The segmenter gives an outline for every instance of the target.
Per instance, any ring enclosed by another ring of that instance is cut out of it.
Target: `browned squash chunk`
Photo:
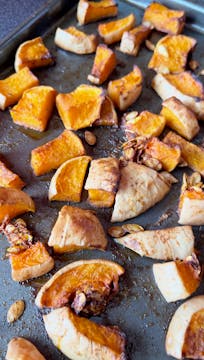
[[[166,74],[171,73],[178,73],[184,71],[186,65],[189,52],[193,50],[196,44],[196,40],[190,37],[183,35],[168,35],[160,39],[157,43],[152,57],[148,65],[148,68],[153,69],[157,72]]]
[[[108,94],[115,106],[116,106],[122,111],[126,109],[137,100],[137,99],[140,95],[142,90],[142,83],[143,79],[142,74],[139,68],[135,65],[134,64],[133,71],[121,78],[116,80],[110,81],[108,85]]]
[[[32,68],[41,67],[51,65],[54,63],[54,59],[44,44],[42,39],[41,37],[37,37],[37,38],[30,40],[27,41],[21,44],[17,50],[15,58],[14,69],[15,67],[16,72],[20,70],[25,67]]]
[[[92,34],[90,35],[78,30],[76,27],[72,26],[65,29],[62,29],[58,27],[56,31],[54,41],[56,45],[65,50],[68,51],[78,54],[89,54],[95,52],[98,43],[97,36]]]
[[[41,308],[47,307],[52,308],[58,308],[68,304],[74,309],[76,313],[97,314],[104,310],[111,296],[118,292],[118,283],[119,277],[124,273],[124,269],[118,264],[111,261],[100,259],[86,260],[77,261],[65,266],[57,272],[55,274],[40,290],[35,301],[37,306]],[[83,295],[83,303],[80,304],[81,309],[79,309],[79,302],[78,302],[80,294]]]
[[[80,139],[77,135],[72,132],[68,130],[64,130],[58,137],[39,147],[32,150],[31,153],[31,165],[36,176],[39,176],[59,167],[62,163],[72,158],[83,155],[85,154],[85,150],[82,143]]]
[[[88,23],[97,21],[104,18],[116,16],[118,12],[118,8],[116,2],[113,0],[103,0],[96,2],[97,1],[80,0],[78,4],[77,13],[77,18],[80,24],[83,25]]]
[[[117,114],[114,107],[112,100],[107,96],[105,96],[105,98],[102,104],[101,109],[100,115],[100,119],[96,120],[94,123],[95,126],[117,126],[118,124],[118,119]]]
[[[118,184],[120,176],[119,167],[119,160],[114,158],[108,157],[110,158],[103,158],[95,160],[92,160],[85,186],[85,189],[88,190],[89,197],[88,200],[92,205],[99,207],[110,207],[114,204],[115,194],[117,192]]]
[[[151,31],[152,30],[148,27],[143,25],[140,25],[129,31],[126,31],[123,33],[120,45],[120,51],[127,54],[136,56],[138,54],[141,44],[146,40],[149,35]]]
[[[83,249],[101,249],[105,250],[107,245],[107,239],[105,233],[101,224],[99,220],[95,214],[89,210],[82,209],[77,207],[64,206],[60,211],[56,222],[52,230],[48,243],[49,246],[53,246],[55,252],[60,253],[71,252]]]
[[[45,358],[31,342],[23,338],[17,337],[13,338],[12,338],[8,344],[8,346],[6,356],[6,360],[18,360],[16,359],[23,360],[46,360]]]
[[[191,140],[199,131],[200,127],[199,127],[197,119],[194,113],[181,102],[181,101],[174,97],[171,97],[162,103],[162,108],[161,115],[165,116],[167,126],[174,130],[184,137],[188,140]]]
[[[134,14],[131,13],[130,15],[124,18],[113,21],[107,23],[99,24],[98,29],[99,34],[103,40],[106,44],[111,44],[120,41],[124,32],[129,30],[133,28],[135,24],[135,18]]]
[[[10,112],[11,116],[15,124],[21,125],[25,127],[40,131],[44,131],[47,125],[47,123],[51,115],[55,104],[56,92],[52,87],[48,86],[38,86],[27,90],[24,92],[22,97],[16,106],[14,106]]]
[[[164,137],[164,142],[168,144],[172,144],[179,145],[181,149],[181,155],[184,160],[192,170],[197,171],[203,176],[204,176],[204,150],[203,148],[184,139],[182,137],[171,131],[166,135],[165,139]]]
[[[12,279],[15,281],[24,281],[33,278],[38,277],[49,272],[54,266],[54,261],[47,251],[45,247],[41,242],[37,242],[24,251],[17,254],[10,254],[10,260],[12,272]]]
[[[18,175],[9,170],[4,163],[5,162],[0,161],[0,187],[6,187],[20,189],[25,186],[25,184]]]
[[[67,94],[59,94],[56,99],[57,108],[64,125],[66,129],[76,130],[90,126],[92,126],[95,121],[100,118],[101,106],[105,98],[104,89],[89,85],[81,85],[72,92]]]
[[[204,338],[203,334],[204,326],[204,310],[202,307],[202,309],[198,311],[193,314],[186,330],[184,342],[182,350],[182,356],[186,358],[197,359],[203,359],[204,357]]]
[[[151,26],[155,28],[156,30],[173,35],[177,35],[181,33],[185,24],[185,13],[184,11],[172,10],[163,5],[159,3],[153,2],[146,9],[143,18],[143,24],[147,26]]]
[[[83,186],[85,176],[88,165],[92,158],[88,156],[80,156],[75,158],[68,160],[61,165],[56,172],[52,178],[50,183],[49,192],[49,200],[68,201],[79,202],[81,199],[81,194]]]
[[[16,73],[15,73],[8,77],[2,80],[0,80],[0,108],[1,110],[5,110],[8,106],[15,104],[21,97],[24,91],[34,86],[38,85],[39,81],[27,67]]]
[[[114,52],[105,45],[104,44],[100,44],[97,48],[93,66],[91,72],[92,73],[88,75],[88,80],[93,83],[99,85],[103,83],[109,76],[117,65],[116,56]]]
[[[35,210],[35,206],[33,201],[29,195],[22,191],[18,189],[10,188],[0,187],[0,224],[7,216],[10,220],[18,215],[19,215],[29,211],[34,212]]]

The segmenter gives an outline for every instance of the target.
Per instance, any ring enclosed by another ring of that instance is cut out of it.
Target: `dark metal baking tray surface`
[[[119,326],[127,335],[127,355],[129,360],[165,360],[169,359],[165,352],[164,345],[166,330],[172,315],[181,302],[166,304],[154,282],[152,271],[153,260],[145,258],[141,258],[131,251],[116,244],[110,238],[107,252],[93,251],[80,251],[76,253],[59,256],[55,256],[56,265],[52,275],[58,269],[75,260],[99,258],[110,259],[119,263],[124,266],[126,272],[120,283],[120,292],[111,302],[104,313],[94,319],[100,323]],[[34,148],[57,136],[63,129],[63,125],[56,111],[54,113],[47,129],[44,133],[39,133],[14,125],[8,111],[0,112],[0,152],[4,157],[12,170],[18,173],[27,184],[25,191],[29,193],[35,201],[37,210],[35,214],[26,214],[22,217],[28,222],[29,228],[36,234],[36,238],[46,242],[57,216],[59,209],[65,204],[60,202],[49,202],[47,198],[48,189],[52,173],[39,177],[34,176],[30,166],[30,151]],[[21,284],[13,282],[11,278],[9,261],[4,259],[5,250],[9,243],[1,236],[0,247],[1,251],[0,272],[1,283],[0,298],[0,358],[4,359],[8,341],[14,336],[22,336],[32,340],[48,360],[61,360],[65,358],[53,345],[46,335],[41,315],[34,303],[35,295],[42,284],[49,278],[52,274]],[[56,65],[48,68],[40,69],[33,71],[39,78],[41,84],[51,85],[59,92],[70,92],[81,83],[87,83],[87,76],[90,72],[95,55],[78,56],[64,51],[56,47],[53,40],[57,26],[64,28],[70,25],[76,25],[76,5],[70,11],[66,10],[61,18],[48,21],[43,25],[43,16],[41,20],[41,26],[34,29],[28,25],[26,29],[29,38],[43,33],[45,43],[54,55],[56,59]],[[146,110],[159,113],[161,106],[161,100],[151,88],[152,71],[147,70],[147,64],[152,54],[143,46],[137,58],[128,56],[117,51],[117,57],[120,64],[111,76],[111,80],[129,72],[136,63],[141,69],[144,76],[144,89],[140,99],[129,109]],[[174,185],[170,193],[158,204],[131,222],[138,223],[147,229],[171,227],[177,225],[178,218],[176,213],[183,169],[178,169],[173,173],[180,181]],[[192,57],[200,63],[200,69],[204,67],[203,29],[199,20],[203,10],[204,2],[164,1],[176,9],[185,8],[190,17],[184,33],[196,38],[199,42]],[[97,137],[97,144],[94,148],[86,145],[87,153],[95,158],[103,157],[111,155],[119,158],[121,145],[124,140],[122,130],[113,128],[98,127],[92,129]],[[132,12],[136,15],[137,23],[140,23],[144,8],[150,1],[133,1],[129,2],[119,0],[119,18]],[[26,309],[23,315],[17,322],[9,325],[6,320],[7,309],[16,299],[24,299],[26,303]],[[106,230],[110,225],[111,209],[97,209],[97,213]],[[195,227],[196,246],[202,254],[204,233],[202,227]],[[13,72],[13,57],[11,66],[5,63],[0,74],[1,79]],[[89,33],[96,32],[97,23],[80,27]],[[201,133],[195,138],[196,143],[202,143],[204,131],[201,123]],[[158,224],[161,215],[167,212],[171,215],[166,220]],[[19,43],[19,36],[13,36],[9,41],[16,44],[15,49]],[[155,42],[161,34],[154,32],[151,39]],[[88,202],[73,205],[89,208]],[[84,143],[84,130],[78,132]],[[203,285],[197,290],[197,294],[203,293]],[[8,50],[4,48],[6,56]]]

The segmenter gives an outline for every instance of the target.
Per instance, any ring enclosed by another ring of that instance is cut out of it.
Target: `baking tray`
[[[0,245],[1,252],[0,333],[0,358],[4,359],[8,341],[14,336],[22,336],[31,340],[48,360],[61,360],[66,359],[53,345],[46,335],[40,312],[35,306],[34,301],[37,292],[42,285],[58,269],[75,260],[84,259],[102,258],[116,261],[122,265],[126,271],[120,282],[120,290],[117,296],[111,301],[106,310],[100,317],[92,318],[97,322],[109,325],[117,325],[127,334],[127,357],[131,360],[165,360],[169,359],[165,352],[164,345],[166,330],[172,315],[181,302],[166,304],[154,282],[152,271],[153,260],[139,257],[135,253],[116,244],[109,238],[108,250],[104,252],[96,251],[80,251],[76,253],[59,256],[55,256],[56,265],[54,270],[49,275],[21,284],[13,282],[11,278],[9,261],[4,259],[5,251],[8,244],[2,235]],[[59,209],[66,203],[58,202],[49,202],[47,196],[50,180],[54,172],[40,177],[35,177],[30,166],[30,153],[32,149],[54,138],[65,129],[55,110],[47,129],[44,133],[39,133],[19,127],[13,124],[8,111],[0,112],[0,152],[12,170],[19,174],[28,185],[25,189],[34,199],[37,210],[35,214],[26,214],[22,217],[27,221],[29,227],[40,241],[47,242],[52,227],[56,220]],[[41,84],[51,85],[59,92],[69,92],[82,83],[87,83],[87,76],[90,72],[95,55],[78,56],[59,49],[54,45],[53,39],[57,26],[64,28],[70,25],[76,25],[76,5],[69,10],[61,8],[57,13],[49,9],[49,19],[43,24],[43,19],[47,12],[38,16],[35,23],[24,25],[27,38],[43,34],[46,44],[56,58],[56,65],[51,67],[33,71],[39,78]],[[141,69],[144,76],[144,89],[142,95],[130,109],[134,109],[138,111],[147,110],[154,112],[159,112],[161,107],[161,100],[150,87],[153,71],[147,70],[147,65],[152,53],[142,46],[138,57],[131,57],[116,51],[119,64],[110,79],[115,79],[129,72],[136,63]],[[177,225],[178,218],[176,213],[183,169],[172,172],[179,180],[178,184],[173,185],[171,192],[158,204],[143,214],[128,222],[138,223],[148,229],[171,227]],[[84,130],[77,131],[86,147],[87,153],[95,158],[103,157],[111,155],[119,158],[121,151],[121,145],[124,140],[123,133],[120,129],[103,127],[93,128],[94,133],[97,137],[97,144],[94,148],[86,145],[84,139]],[[195,37],[199,42],[192,57],[199,62],[201,70],[204,66],[203,49],[203,41],[201,17],[203,10],[204,1],[189,2],[183,1],[162,1],[174,8],[184,8],[189,15],[188,24],[184,31],[185,34]],[[118,1],[119,7],[119,18],[132,12],[136,15],[137,23],[140,23],[143,12],[149,1]],[[7,60],[0,73],[0,78],[7,76],[13,72],[13,60],[10,54],[19,43],[21,37],[17,34],[9,39],[11,49],[5,44],[1,53]],[[26,303],[26,308],[22,317],[13,324],[7,324],[6,317],[8,308],[16,299],[24,299]],[[97,209],[97,214],[106,230],[110,225],[111,209]],[[200,256],[204,252],[203,239],[204,235],[202,227],[195,227],[196,246],[200,251]],[[88,33],[96,32],[97,24],[90,24],[83,27]],[[201,123],[201,131],[194,141],[200,145],[203,140],[204,128]],[[165,212],[170,216],[163,222],[158,220]],[[154,32],[151,37],[154,42],[162,35]],[[84,201],[78,205],[84,208],[92,208]],[[202,284],[196,294],[202,294],[204,289]],[[8,59],[12,59],[12,65],[8,67]],[[71,7],[74,2],[67,2]],[[20,31],[24,34],[23,26]]]

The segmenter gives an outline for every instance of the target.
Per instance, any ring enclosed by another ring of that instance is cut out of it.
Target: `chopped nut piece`
[[[123,236],[123,234],[124,236],[126,232],[122,226],[113,226],[108,229],[108,233],[111,237],[118,238]]]
[[[150,40],[146,39],[148,40],[145,40],[145,45],[147,48],[148,49],[151,51],[154,51],[155,49],[155,44],[153,44]]]
[[[11,323],[14,322],[20,318],[23,313],[25,308],[25,304],[23,300],[17,300],[19,301],[15,301],[10,307],[7,314],[7,322]]]
[[[195,60],[191,60],[189,63],[189,65],[190,69],[194,71],[195,70],[199,67],[199,63]]]
[[[125,230],[126,233],[131,233],[129,234],[141,231],[144,231],[144,228],[141,226],[137,224],[124,224],[123,226],[122,224],[122,229]]]
[[[92,146],[96,144],[96,139],[97,141],[95,134],[89,131],[85,131],[85,139],[87,143],[87,144]]]

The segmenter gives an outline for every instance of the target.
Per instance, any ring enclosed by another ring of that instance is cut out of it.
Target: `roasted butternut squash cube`
[[[183,35],[168,35],[160,39],[157,43],[152,57],[147,67],[156,71],[156,72],[165,74],[172,73],[179,73],[185,70],[186,65],[189,52],[193,50],[197,42],[194,38]]]
[[[15,104],[21,97],[24,91],[28,89],[38,85],[39,81],[35,75],[26,67],[17,73],[15,73],[6,78],[2,80],[0,80],[0,108],[1,110],[5,110],[8,106]]]
[[[189,167],[195,171],[198,171],[203,177],[204,175],[204,150],[203,148],[184,139],[182,137],[171,131],[164,137],[163,141],[168,144],[172,144],[179,145],[181,149],[181,155],[184,160],[188,165]]]
[[[159,136],[162,132],[164,129],[166,122],[164,116],[155,114],[148,111],[144,111],[139,114],[141,115],[138,115],[138,113],[133,111],[124,115],[123,120],[123,125],[125,132],[126,135],[128,139],[134,138],[139,135],[140,136]]]
[[[170,145],[165,143],[154,137],[154,138],[150,139],[147,144],[145,150],[146,153],[150,155],[150,156],[159,160],[162,164],[163,169],[169,172],[173,171],[175,168],[179,163],[181,159],[181,150],[179,146],[180,145]]]
[[[204,120],[204,89],[202,83],[190,72],[186,71],[178,74],[158,74],[153,78],[152,85],[153,88],[163,100],[165,100],[173,96],[180,100],[180,101],[194,112],[200,120]]]
[[[116,2],[113,0],[102,0],[97,2],[93,1],[84,0],[80,0],[78,4],[77,11],[77,18],[80,24],[83,25],[88,23],[97,21],[105,18],[112,17],[116,16],[118,12],[118,8]]]
[[[93,66],[91,72],[92,73],[88,75],[88,80],[93,83],[97,85],[99,85],[103,83],[109,76],[117,65],[117,62],[115,53],[105,45],[104,44],[100,44],[97,48]]]
[[[136,56],[138,53],[141,45],[147,38],[151,32],[151,28],[148,27],[143,25],[140,25],[129,31],[126,31],[123,33],[120,45],[120,51],[127,54]]]
[[[0,187],[0,224],[6,217],[10,219],[11,219],[17,216],[26,212],[35,212],[35,206],[33,201],[30,196],[26,193],[18,189],[10,188]]]
[[[13,107],[10,111],[11,116],[14,122],[19,125],[39,131],[44,131],[47,125],[48,121],[51,116],[55,103],[56,93],[55,89],[49,86],[38,86],[27,90],[24,92],[22,97],[19,101],[17,105]]]
[[[152,2],[146,9],[144,14],[142,23],[147,26],[151,26],[155,28],[156,30],[173,35],[177,35],[181,33],[185,24],[185,13],[184,11],[172,10],[165,6],[159,3],[155,2]]]
[[[112,100],[107,96],[105,96],[105,98],[102,104],[101,109],[100,115],[100,119],[96,120],[93,125],[98,126],[117,126],[118,124],[118,119],[117,114],[114,107]]]
[[[80,139],[77,135],[72,132],[68,130],[64,130],[58,137],[39,147],[32,150],[31,155],[31,165],[36,176],[39,176],[59,167],[62,163],[72,158],[83,155],[85,154],[85,150],[82,143]]]
[[[142,83],[143,79],[142,74],[139,68],[135,65],[134,64],[133,71],[121,78],[116,80],[110,81],[108,85],[108,94],[111,99],[116,107],[123,111],[129,107],[129,106],[135,102],[140,95],[142,91]]]
[[[29,248],[22,252],[18,254],[11,254],[10,259],[12,274],[12,279],[15,281],[23,281],[34,278],[38,277],[49,272],[54,266],[54,260],[49,254],[45,247],[41,242],[37,242]]]
[[[81,194],[83,186],[85,176],[88,165],[92,158],[88,156],[80,156],[73,159],[68,160],[61,165],[58,169],[53,177],[52,177],[49,189],[49,200],[68,201],[79,202],[81,199]]]
[[[4,162],[0,161],[0,187],[6,187],[20,189],[25,186],[25,184],[19,176],[8,169]]]
[[[112,44],[121,40],[124,31],[127,31],[133,28],[135,24],[135,18],[134,14],[130,14],[130,15],[124,18],[109,22],[101,24],[99,24],[98,29],[99,34],[100,36],[106,44]]]
[[[67,94],[59,94],[56,99],[57,108],[64,125],[66,129],[76,130],[90,126],[92,126],[95,121],[100,118],[101,106],[105,98],[105,94],[104,89],[89,85],[81,85],[72,92]]]
[[[58,27],[56,31],[54,41],[56,45],[65,50],[68,51],[78,54],[89,54],[95,52],[98,44],[98,41],[97,36],[92,34],[90,35],[78,30],[76,27],[72,26],[65,29],[62,29]]]
[[[17,50],[16,54],[15,59],[14,67],[16,71],[17,72],[23,68],[26,67],[30,68],[42,67],[46,66],[51,65],[54,63],[54,58],[44,44],[42,38],[38,37],[31,40],[29,40],[21,44]]]

